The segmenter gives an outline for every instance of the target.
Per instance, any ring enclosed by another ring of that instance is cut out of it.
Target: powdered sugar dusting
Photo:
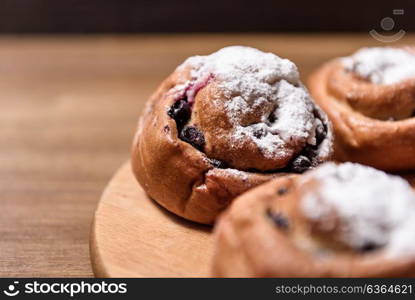
[[[355,249],[360,249],[368,244],[384,247],[385,254],[391,257],[406,255],[415,255],[415,194],[407,182],[399,177],[390,175],[372,168],[352,163],[346,163],[338,165],[331,163],[326,163],[307,173],[302,180],[317,179],[320,183],[318,189],[308,192],[302,200],[302,209],[305,215],[311,219],[317,220],[333,212],[340,218],[342,228],[340,237],[343,242]]]
[[[232,136],[235,143],[242,139],[251,139],[261,150],[265,157],[277,157],[284,149],[284,145],[288,143],[292,145],[316,144],[315,131],[319,121],[313,114],[315,107],[306,89],[300,82],[298,70],[294,63],[270,53],[265,53],[253,48],[238,46],[224,48],[208,56],[196,56],[189,58],[184,64],[192,65],[192,80],[196,81],[200,78],[204,78],[209,74],[216,78],[226,97],[230,99],[225,105],[226,110],[229,120],[233,123],[234,131]],[[246,114],[251,114],[261,112],[261,120],[253,124],[244,122]],[[330,143],[326,143],[326,152],[330,152]],[[254,134],[261,130],[261,135]],[[219,98],[213,101],[224,101]]]
[[[242,180],[248,180],[248,176],[247,176],[246,172],[241,171],[234,169],[229,168],[224,171],[225,172],[230,175],[234,177],[240,178]]]
[[[364,48],[355,53],[353,56],[347,57],[342,60],[344,65],[347,70],[355,72],[361,77],[368,80],[373,83],[383,85],[394,84],[410,78],[415,77],[415,55],[403,49],[383,47],[375,47],[373,48]]]

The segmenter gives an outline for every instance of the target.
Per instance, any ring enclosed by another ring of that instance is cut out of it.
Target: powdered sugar
[[[407,182],[399,177],[390,175],[372,168],[352,163],[346,163],[338,165],[331,163],[327,163],[307,173],[303,180],[306,181],[313,178],[318,180],[320,184],[317,190],[313,190],[307,193],[302,200],[302,208],[305,215],[311,219],[318,220],[333,212],[340,218],[341,226],[341,233],[340,240],[355,249],[360,249],[368,244],[384,247],[385,254],[394,257],[404,255],[415,255],[415,194]]]
[[[385,48],[377,47],[373,48],[363,48],[350,57],[343,58],[343,64],[347,70],[355,72],[361,77],[368,80],[373,83],[386,85],[400,82],[407,79],[415,77],[415,55],[403,49],[383,47]]]
[[[231,177],[236,177],[242,180],[248,180],[248,176],[247,176],[246,172],[245,172],[230,168],[227,169],[223,171],[227,173],[226,174],[233,176]]]
[[[266,157],[274,157],[283,151],[284,144],[303,145],[307,142],[312,145],[316,145],[315,132],[318,121],[313,114],[315,107],[306,89],[300,82],[298,70],[294,63],[270,53],[265,53],[253,48],[238,46],[224,48],[208,56],[196,56],[189,58],[184,64],[192,65],[192,80],[196,81],[210,74],[215,78],[226,97],[231,100],[226,102],[225,107],[229,119],[233,124],[234,131],[232,136],[235,143],[242,139],[251,139],[261,150]],[[254,123],[246,121],[246,116],[260,112],[261,118]],[[325,151],[330,152],[331,143],[327,143]],[[223,101],[223,99],[215,99],[212,101]],[[257,135],[259,129],[261,134]]]

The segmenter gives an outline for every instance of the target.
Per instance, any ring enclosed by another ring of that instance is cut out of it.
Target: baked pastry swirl
[[[188,59],[165,80],[151,97],[140,121],[133,145],[132,160],[133,171],[144,189],[153,199],[172,212],[188,219],[202,223],[212,223],[219,212],[224,209],[231,200],[243,192],[274,177],[293,172],[300,173],[329,159],[332,153],[332,133],[326,115],[314,104],[307,91],[300,81],[296,66],[290,61],[252,48],[236,46],[222,49],[208,56],[195,56]]]
[[[377,168],[389,171],[395,171],[415,169],[415,54],[411,48],[388,48],[364,48],[349,57],[332,60],[324,65],[311,75],[309,82],[310,92],[316,101],[328,115],[333,124],[335,135],[335,159],[343,161],[353,161],[373,166]]]
[[[213,275],[224,277],[403,277],[415,275],[415,193],[405,180],[359,164],[347,163],[338,165],[329,162],[302,175],[294,175],[271,181],[251,190],[237,198],[218,220],[215,229],[216,249],[213,261]]]

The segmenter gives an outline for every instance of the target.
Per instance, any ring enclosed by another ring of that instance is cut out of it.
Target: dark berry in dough
[[[225,162],[215,159],[210,159],[210,162],[214,167],[219,168],[226,168],[227,166]]]
[[[205,143],[204,135],[203,134],[200,130],[193,126],[185,126],[180,133],[180,137],[183,141],[187,142],[197,149],[201,151],[203,150]]]
[[[262,129],[258,129],[253,132],[254,137],[259,138],[260,138],[266,135],[266,134],[265,130],[261,128]]]
[[[316,143],[317,145],[321,144],[321,142],[325,139],[327,134],[327,130],[323,123],[321,122],[319,122],[316,128]]]
[[[285,195],[288,191],[288,189],[284,187],[282,187],[278,189],[277,194],[280,196]]]
[[[299,155],[299,156],[295,158],[292,162],[291,168],[292,172],[298,173],[302,173],[311,168],[312,164],[309,158],[303,155]]]

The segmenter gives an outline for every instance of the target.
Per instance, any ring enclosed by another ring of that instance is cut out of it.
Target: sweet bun
[[[314,104],[305,87],[301,84],[296,66],[288,60],[252,48],[236,46],[222,49],[208,56],[195,56],[188,59],[167,78],[150,98],[139,124],[133,145],[132,165],[135,176],[147,193],[161,205],[176,214],[193,221],[210,224],[232,199],[249,189],[276,177],[281,177],[293,172],[301,173],[329,159],[332,153],[332,136],[331,127],[325,114]]]
[[[415,275],[415,193],[405,180],[359,164],[347,163],[342,164],[326,163],[302,175],[293,175],[271,181],[253,189],[237,198],[218,220],[215,229],[215,253],[213,261],[213,276],[226,277],[406,277]]]
[[[370,165],[383,170],[392,171],[410,170],[415,168],[415,56],[413,48],[388,48],[364,48],[350,57],[335,59],[325,64],[312,74],[309,80],[310,92],[315,100],[328,115],[333,124],[335,136],[335,159],[342,161],[351,161]]]

